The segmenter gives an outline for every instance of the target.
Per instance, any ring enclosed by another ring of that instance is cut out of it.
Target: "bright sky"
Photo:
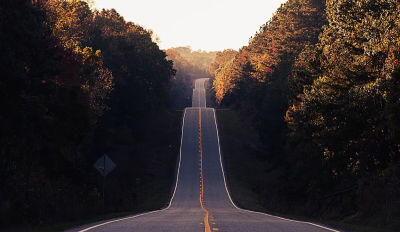
[[[94,0],[96,8],[116,9],[127,21],[131,21],[148,29],[152,29],[160,39],[160,48],[165,49],[172,47],[185,46],[189,45],[195,50],[202,49],[200,50],[216,51],[231,48],[236,50],[243,46],[248,44],[249,38],[255,34],[264,23],[268,21],[279,6],[288,0],[176,0]]]

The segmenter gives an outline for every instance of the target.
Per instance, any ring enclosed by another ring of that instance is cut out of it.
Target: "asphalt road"
[[[68,231],[81,232],[89,231],[94,232],[199,232],[203,231],[240,232],[324,232],[337,230],[306,222],[295,221],[261,213],[240,209],[235,206],[230,197],[227,189],[221,160],[218,133],[214,108],[206,108],[206,103],[204,83],[208,79],[198,79],[195,83],[195,89],[193,90],[192,107],[185,109],[183,122],[179,165],[174,193],[167,208],[143,214],[82,226]]]

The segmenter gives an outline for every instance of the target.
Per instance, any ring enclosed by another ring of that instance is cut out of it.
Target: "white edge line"
[[[194,104],[194,98],[193,97],[195,94],[195,88],[193,88],[192,95],[192,108]]]
[[[203,88],[204,92],[204,108],[207,108],[206,101],[206,92],[205,88]]]
[[[193,93],[192,95],[194,96],[196,90],[200,91],[200,95],[204,90],[204,108],[207,108],[206,100],[206,96],[205,81],[209,81],[209,78],[199,78],[201,79],[196,79],[195,82],[195,88],[193,89]],[[202,80],[203,80],[202,85],[203,83],[202,89],[199,85],[199,88],[196,87],[196,83],[201,81]],[[193,106],[198,102],[196,102],[194,101],[194,97],[193,97],[192,98],[192,108],[197,108]],[[202,107],[200,103],[198,107],[199,108],[203,108],[203,105]]]
[[[174,191],[168,206],[165,210],[170,208],[172,204],[173,199],[174,199],[178,184],[179,179],[180,169],[182,157],[182,147],[184,131],[185,119],[187,109],[185,107],[184,111],[182,127],[181,132],[181,140],[180,149],[179,160],[177,172],[175,186]]]
[[[183,138],[184,126],[185,122],[186,108],[185,107],[183,118],[183,120],[181,132],[181,142],[180,149],[179,160],[176,178],[174,191],[170,201],[167,207],[163,209],[149,212],[137,215],[127,217],[109,221],[99,224],[92,226],[82,230],[77,231],[79,232],[85,232],[93,229],[99,227],[112,223],[130,219],[146,215],[154,213],[163,211],[169,209],[171,206],[177,189],[179,178],[180,169],[182,156],[182,146]]]
[[[229,191],[227,187],[225,174],[224,172],[224,168],[222,163],[222,159],[220,145],[219,134],[216,119],[215,109],[213,109],[214,113],[214,120],[217,133],[218,146],[218,150],[220,158],[220,164],[223,176],[224,183],[227,194],[231,203],[236,209],[241,210],[247,212],[265,215],[287,221],[300,223],[307,224],[314,226],[334,232],[341,232],[337,230],[336,230],[326,227],[316,224],[309,222],[294,220],[281,217],[272,215],[265,213],[261,212],[253,211],[248,210],[239,208],[233,201],[230,195]]]
[[[206,99],[206,92],[205,85],[205,81],[208,81],[209,79],[210,78],[205,78],[205,80],[203,82],[204,96],[204,107],[207,108]]]

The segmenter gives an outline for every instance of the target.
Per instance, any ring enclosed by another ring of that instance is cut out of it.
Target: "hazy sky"
[[[228,48],[238,49],[243,46],[248,44],[249,38],[254,35],[261,25],[268,21],[279,6],[287,0],[94,0],[96,8],[100,9],[104,8],[108,9],[115,8],[127,21],[131,21],[155,32],[161,40],[160,47],[164,49],[171,47],[183,46],[190,45],[193,49],[212,50],[222,50]]]

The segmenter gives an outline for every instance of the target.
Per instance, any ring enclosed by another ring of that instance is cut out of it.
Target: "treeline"
[[[217,52],[210,52],[198,50],[199,51],[193,51],[190,47],[177,47],[166,50],[168,60],[172,60],[174,64],[174,69],[176,70],[176,74],[172,84],[172,96],[174,107],[178,109],[182,109],[191,105],[191,101],[194,79],[211,77],[209,69],[210,64],[212,63],[216,56]]]
[[[63,221],[81,219],[101,212],[101,177],[93,167],[94,161],[106,152],[118,166],[110,175],[106,192],[106,212],[136,210],[151,194],[142,190],[148,186],[166,187],[161,192],[167,192],[172,181],[179,135],[179,115],[171,113],[170,91],[171,81],[175,72],[172,61],[166,60],[166,55],[151,38],[152,34],[138,25],[124,20],[114,9],[97,11],[90,8],[85,1],[73,0],[17,0],[0,2],[0,68],[1,72],[0,87],[1,112],[0,117],[0,139],[1,143],[0,172],[1,187],[0,220],[1,227],[16,224],[30,224],[39,225]],[[163,175],[165,183],[153,183]],[[158,202],[154,202],[154,207],[159,207]]]
[[[167,50],[167,54],[170,55],[170,53],[178,53],[180,57],[181,56],[183,60],[186,60],[189,64],[189,66],[192,66],[192,70],[190,70],[191,75],[196,77],[194,78],[200,78],[204,76],[205,75],[209,76],[209,67],[211,63],[215,58],[217,52],[213,51],[207,52],[208,51],[198,50],[196,51],[192,50],[190,46],[185,46],[187,47],[174,47]]]
[[[261,183],[253,188],[260,196],[263,206],[272,211],[328,218],[359,220],[389,226],[398,225],[400,186],[399,148],[400,144],[400,27],[399,2],[395,0],[379,1],[367,0],[290,0],[279,8],[275,14],[238,54],[230,54],[231,59],[226,59],[214,73],[215,79],[213,84],[218,104],[235,108],[243,117],[253,121],[263,144],[263,155],[260,159],[265,162],[265,173],[259,175],[277,175],[276,182]]]
[[[217,103],[221,103],[223,95],[233,87],[230,83],[231,76],[234,74],[230,71],[233,71],[233,67],[235,60],[235,58],[238,53],[237,51],[230,49],[225,50],[217,53],[215,58],[209,67],[209,71],[212,76],[211,80],[213,84],[211,91],[214,91],[213,96],[212,96]]]

